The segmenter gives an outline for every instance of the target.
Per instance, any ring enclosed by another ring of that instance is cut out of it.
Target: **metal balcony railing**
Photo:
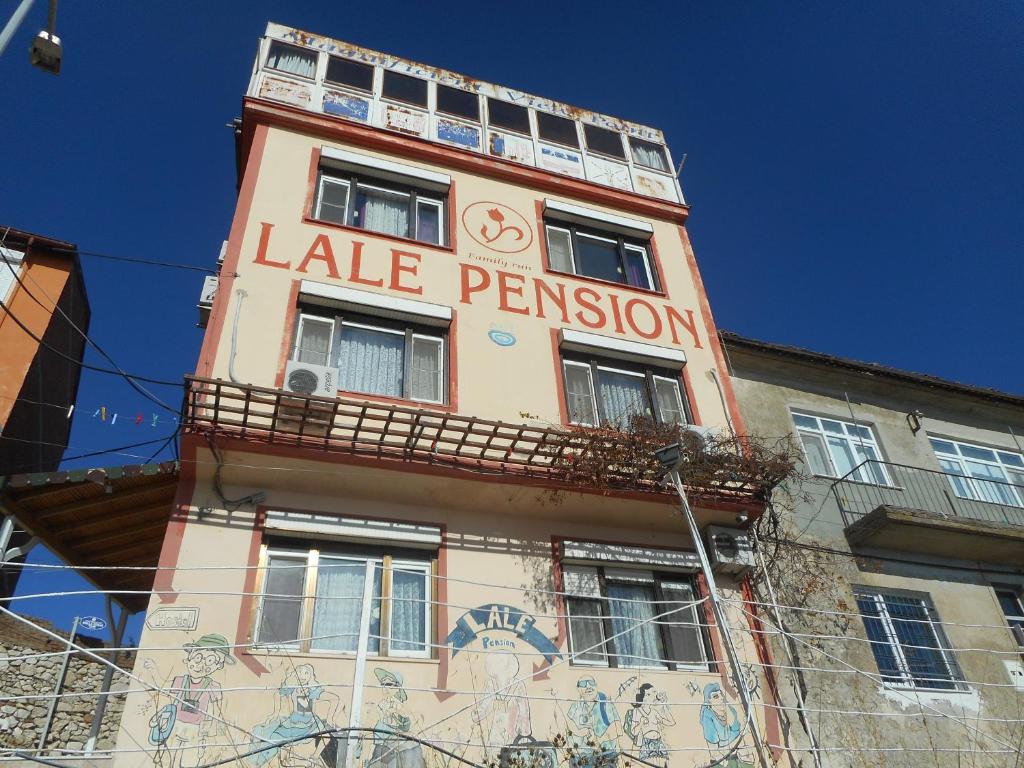
[[[882,505],[920,510],[962,518],[1024,526],[1024,486],[997,480],[974,478],[930,469],[874,460],[867,460],[833,482],[830,489],[840,507],[847,526]]]

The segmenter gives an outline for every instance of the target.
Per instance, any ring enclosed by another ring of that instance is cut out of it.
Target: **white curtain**
[[[342,329],[339,354],[341,388],[345,390],[398,397],[403,395],[404,336],[346,325]]]
[[[571,239],[569,231],[548,226],[547,231],[548,254],[550,267],[555,270],[568,273],[573,273]]]
[[[441,381],[442,361],[442,343],[441,339],[414,337],[412,345],[410,396],[414,399],[436,402],[442,401]]]
[[[407,196],[384,191],[360,187],[358,193],[357,209],[359,214],[358,226],[372,231],[404,237],[409,237],[409,200]]]
[[[315,76],[316,54],[309,53],[282,45],[273,45],[268,56],[268,66],[277,70],[311,78]]]
[[[668,171],[667,164],[663,151],[659,148],[655,146],[648,146],[635,142],[631,142],[631,148],[634,162],[643,166],[663,171]]]
[[[587,366],[574,365],[566,363],[564,367],[568,400],[569,420],[574,423],[590,425],[597,425],[596,407],[591,387],[591,369]]]
[[[365,562],[339,561],[321,558],[318,566],[316,596],[313,620],[311,648],[347,652],[356,652],[358,644],[366,566]],[[381,592],[381,570],[378,564],[374,564],[374,603],[372,607],[368,646],[371,652],[376,652],[379,648],[380,620],[379,600]]]
[[[621,665],[630,666],[642,665],[647,666],[656,665],[663,657],[658,631],[658,625],[651,621],[656,614],[652,603],[653,595],[650,589],[643,586],[622,584],[608,584],[609,604],[616,655]]]
[[[682,409],[678,382],[660,378],[655,378],[655,385],[661,418],[665,423],[676,424],[686,424],[685,414]]]
[[[392,593],[391,626],[391,649],[398,651],[421,651],[426,648],[425,623],[427,579],[425,573],[403,570],[401,566],[395,566],[392,571]]]
[[[599,374],[599,390],[606,420],[612,425],[623,429],[629,427],[629,417],[633,414],[651,414],[650,406],[647,400],[645,381],[643,377],[616,373],[602,370]]]
[[[299,346],[297,358],[299,362],[317,365],[329,365],[329,351],[331,339],[333,332],[333,323],[326,322],[303,317],[301,323],[301,332],[298,344]]]

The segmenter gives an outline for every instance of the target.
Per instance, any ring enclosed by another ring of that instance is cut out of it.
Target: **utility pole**
[[[2,55],[8,44],[15,33],[20,26],[31,7],[34,3],[34,0],[22,0],[3,29],[0,33],[0,55]]]

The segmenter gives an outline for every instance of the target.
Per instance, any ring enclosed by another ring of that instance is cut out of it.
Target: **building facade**
[[[116,760],[125,765],[197,766],[223,759],[282,766],[552,765],[753,764],[757,749],[780,756],[778,719],[743,579],[719,573],[729,632],[714,623],[707,588],[674,495],[652,485],[587,486],[570,470],[580,454],[567,438],[604,423],[628,429],[637,413],[656,423],[743,430],[685,226],[687,211],[660,131],[271,23],[260,46],[239,125],[240,192],[195,377],[189,379],[181,449],[182,477],[135,666],[137,692],[128,696]],[[731,526],[762,511],[758,498],[704,489],[693,506],[698,524]],[[729,675],[724,634],[733,638],[743,675]]]
[[[777,607],[767,607],[772,634],[772,644],[787,727],[805,765],[848,766],[1010,766],[1018,761],[1022,729],[1021,697],[1024,686],[1024,449],[1024,398],[723,333],[732,380],[749,431],[764,436],[794,435],[805,458],[806,483],[777,497],[778,524],[761,544],[773,585],[758,579],[758,598]]]

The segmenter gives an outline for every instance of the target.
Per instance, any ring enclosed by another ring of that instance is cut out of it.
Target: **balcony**
[[[1024,549],[1024,486],[996,480],[972,478],[930,469],[868,459],[834,482],[830,489],[844,518],[846,536],[852,544],[898,549],[961,559],[1020,563]]]
[[[634,445],[637,454],[647,458],[617,465],[603,463],[600,481],[587,483],[579,465],[591,466],[593,454],[602,450],[602,444],[617,445],[615,437],[600,429],[590,434],[559,425],[543,426],[509,423],[388,403],[307,395],[214,379],[187,377],[182,426],[187,432],[309,450],[311,456],[318,453],[355,455],[380,459],[382,467],[410,463],[486,474],[533,479],[550,487],[552,482],[570,489],[588,485],[599,492],[619,491],[661,494],[674,498],[666,489],[651,452],[662,445]],[[739,458],[713,455],[700,485],[690,489],[695,502],[702,500],[758,506],[765,497],[764,479],[739,469]]]

